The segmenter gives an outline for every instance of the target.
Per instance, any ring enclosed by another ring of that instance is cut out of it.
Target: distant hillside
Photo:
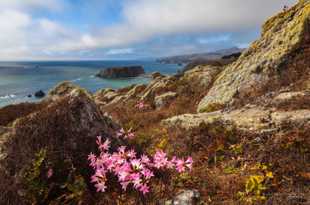
[[[234,53],[242,52],[244,50],[236,47],[231,47],[233,48],[224,49],[212,52],[202,53],[191,54],[175,56],[160,58],[156,60],[161,63],[172,64],[179,64],[188,63],[199,60],[215,60],[220,59],[224,56],[233,54]]]

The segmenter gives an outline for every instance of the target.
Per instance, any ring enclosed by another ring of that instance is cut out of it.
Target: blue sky
[[[34,60],[107,59],[126,59],[153,58],[172,55],[211,51],[235,46],[246,47],[254,40],[259,37],[261,24],[270,16],[281,11],[284,5],[293,5],[296,0],[167,0],[0,0],[0,43],[3,47],[0,51],[0,60]]]

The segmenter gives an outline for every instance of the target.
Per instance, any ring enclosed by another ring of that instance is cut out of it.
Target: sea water
[[[142,65],[147,73],[151,73],[157,71],[163,74],[170,75],[174,74],[181,69],[181,66],[173,64],[161,64],[154,61],[58,61],[46,62],[0,62],[0,107],[11,104],[23,102],[30,102],[38,100],[33,95],[37,91],[42,89],[45,93],[62,81],[70,81],[92,92],[105,88],[111,88],[115,89],[125,87],[134,84],[144,84],[149,82],[151,79],[145,76],[135,78],[131,78],[112,80],[99,78],[95,76],[100,70],[108,67],[121,66]],[[31,98],[27,95],[32,95]]]

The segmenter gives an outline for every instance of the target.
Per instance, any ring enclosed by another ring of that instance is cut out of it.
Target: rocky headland
[[[199,65],[179,75],[166,77],[155,72],[149,85],[133,85],[119,90],[103,89],[93,94],[69,82],[64,82],[56,87],[39,103],[28,103],[13,105],[0,109],[0,204],[155,204],[208,204],[213,205],[230,204],[306,205],[310,203],[310,17],[310,1],[301,0],[295,6],[272,17],[263,25],[261,37],[256,41],[233,62],[226,65]],[[157,172],[157,180],[152,181],[152,189],[148,195],[143,196],[130,189],[125,192],[112,182],[108,191],[103,194],[97,194],[90,180],[93,171],[88,166],[87,157],[90,152],[96,152],[96,135],[111,139],[113,147],[124,144],[151,155],[158,149],[165,150],[169,155],[192,156],[194,161],[193,169],[190,173],[165,175]],[[111,138],[121,127],[134,131],[136,136],[132,141]],[[51,175],[45,176],[51,166],[55,172]]]

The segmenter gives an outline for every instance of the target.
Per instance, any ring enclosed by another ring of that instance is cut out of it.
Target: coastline
[[[153,72],[158,71],[165,74],[172,75],[176,73],[181,67],[181,66],[174,64],[167,65],[158,63],[154,61],[80,61],[66,62],[59,61],[55,62],[28,62],[24,65],[19,62],[14,62],[8,63],[0,62],[0,108],[7,105],[16,104],[24,102],[38,102],[41,100],[33,97],[34,93],[40,90],[46,93],[58,84],[64,81],[69,81],[77,84],[93,93],[101,89],[106,88],[119,89],[134,84],[147,84],[150,80],[150,74]],[[129,65],[135,65],[140,64],[144,66],[146,70],[146,74],[134,78],[112,79],[101,79],[95,76],[99,71],[106,67]],[[28,95],[33,95],[29,99]],[[4,67],[1,63],[6,65]],[[21,65],[16,66],[17,63]]]

